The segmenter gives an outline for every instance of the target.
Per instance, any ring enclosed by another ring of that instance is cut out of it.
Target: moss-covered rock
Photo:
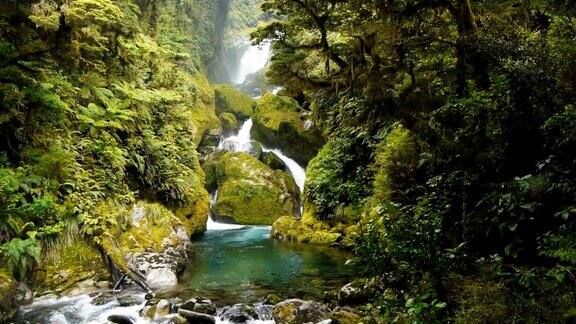
[[[261,156],[260,155],[260,160],[265,164],[274,170],[278,170],[285,171],[287,170],[287,166],[285,164],[275,153],[269,151],[267,152],[263,152]]]
[[[13,278],[0,268],[0,323],[7,323],[14,319],[18,311],[18,307],[16,297],[17,290],[18,284]]]
[[[233,114],[228,112],[224,112],[219,115],[219,118],[221,122],[222,128],[223,131],[225,135],[229,135],[238,132],[240,126],[238,123],[236,116]]]
[[[266,224],[270,225],[278,218],[284,216],[291,216],[297,214],[299,210],[299,194],[297,186],[291,176],[285,172],[273,170],[257,159],[245,153],[222,152],[215,155],[204,164],[207,176],[207,185],[213,189],[218,188],[218,196],[213,209],[214,216],[222,220],[231,221],[241,224]]]
[[[117,207],[115,211],[120,217],[129,218],[124,224],[110,231],[109,235],[105,236],[102,242],[105,251],[122,270],[129,273],[138,273],[142,275],[146,283],[152,288],[162,288],[172,286],[177,283],[176,274],[186,261],[191,243],[189,236],[204,231],[208,213],[208,197],[204,200],[199,200],[193,204],[171,210],[157,203],[139,202],[130,207]]]
[[[306,165],[310,159],[314,157],[323,144],[324,140],[321,134],[312,124],[310,120],[306,120],[302,114],[302,110],[294,100],[286,97],[282,97],[267,93],[256,101],[253,116],[254,125],[252,129],[252,134],[254,138],[267,146],[279,148],[289,156],[301,164]]]
[[[192,79],[198,98],[191,108],[186,110],[183,117],[187,119],[190,124],[184,126],[189,126],[193,131],[193,140],[194,144],[199,145],[205,134],[212,129],[218,129],[222,126],[217,116],[215,106],[215,91],[204,76],[200,74],[196,74]]]
[[[227,113],[231,113],[239,120],[243,120],[247,119],[252,115],[253,107],[253,100],[248,96],[230,85],[217,85],[215,88],[215,105],[217,114]]]
[[[336,244],[342,241],[343,236],[342,232],[343,226],[331,226],[327,223],[316,219],[313,212],[311,210],[307,209],[300,220],[290,216],[285,216],[278,219],[272,226],[271,236],[278,239],[303,243],[326,245],[331,245]]]
[[[104,281],[109,281],[109,276],[108,269],[104,263],[101,255],[94,245],[80,238],[70,242],[65,242],[54,248],[52,253],[40,263],[37,269],[34,273],[33,283],[36,290],[42,292],[62,293],[80,289],[88,291],[91,289],[96,290],[95,282]]]

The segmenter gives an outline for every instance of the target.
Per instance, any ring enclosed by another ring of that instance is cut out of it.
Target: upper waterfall
[[[247,75],[260,71],[265,67],[269,60],[271,53],[271,46],[270,42],[265,42],[260,45],[251,45],[244,53],[241,59],[239,67],[235,77],[232,81],[236,84],[242,84],[245,82]]]

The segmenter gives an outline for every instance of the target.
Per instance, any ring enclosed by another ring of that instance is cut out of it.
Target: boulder
[[[202,313],[196,312],[184,309],[180,309],[178,313],[179,315],[180,316],[186,319],[188,323],[199,324],[212,324],[216,323],[215,317],[204,313]]]
[[[270,225],[277,219],[283,216],[298,215],[299,211],[299,190],[291,176],[285,172],[272,170],[262,162],[246,153],[236,152],[222,152],[214,155],[204,163],[204,168],[206,175],[206,184],[209,188],[218,189],[218,195],[212,210],[212,214],[215,219],[223,222],[250,225]]]
[[[180,305],[179,309],[183,309],[206,314],[215,315],[217,310],[216,306],[211,300],[201,297],[193,298],[188,300]]]
[[[311,120],[303,112],[295,100],[287,97],[282,97],[267,93],[257,100],[252,114],[253,122],[252,137],[267,146],[281,149],[287,155],[302,165],[307,165],[308,161],[313,158],[324,143],[324,139],[319,129],[310,124]]]
[[[211,129],[207,131],[204,135],[200,144],[201,148],[202,147],[208,146],[217,147],[223,136],[223,130],[218,128],[214,129]]]
[[[240,128],[240,126],[235,115],[231,113],[227,112],[225,112],[221,114],[220,113],[219,118],[221,122],[224,135],[229,135],[237,133]]]
[[[18,311],[18,306],[16,296],[18,285],[16,281],[6,274],[0,273],[0,323],[7,323],[11,321],[17,315]]]
[[[239,120],[244,120],[249,118],[252,114],[253,100],[247,95],[238,90],[234,87],[230,85],[218,85],[214,87],[215,93],[215,105],[217,114],[227,113],[231,113]]]
[[[275,305],[273,309],[273,318],[276,324],[297,324],[310,322],[315,323],[325,320],[330,320],[330,309],[325,305],[321,303],[313,301],[305,301],[298,299],[289,299]]]
[[[200,210],[193,212],[174,212],[159,204],[144,202],[136,202],[131,209],[116,211],[120,213],[124,212],[132,215],[130,225],[125,229],[104,238],[102,244],[106,252],[120,269],[130,273],[139,273],[147,285],[152,289],[157,289],[173,287],[178,283],[176,273],[186,264],[191,246],[190,236],[204,227],[207,217],[208,208],[201,207],[207,215],[199,215]],[[198,215],[195,217],[186,217],[190,213]],[[206,195],[206,207],[209,203]],[[204,204],[204,202],[197,202],[197,204]]]
[[[242,323],[253,320],[259,319],[259,316],[256,310],[252,307],[245,304],[234,304],[236,305],[226,307],[224,308],[222,314],[220,315],[220,319],[230,321],[236,323]]]
[[[263,151],[263,145],[256,141],[250,141],[248,150],[248,154],[249,154],[259,160],[262,155]]]

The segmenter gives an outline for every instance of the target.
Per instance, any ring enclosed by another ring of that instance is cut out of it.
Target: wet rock
[[[178,313],[181,316],[186,319],[188,323],[201,324],[213,324],[216,322],[214,317],[210,315],[202,313],[192,311],[184,309],[180,309]]]
[[[310,322],[315,323],[325,320],[330,319],[330,309],[323,304],[313,301],[305,301],[298,299],[289,299],[275,305],[273,309],[273,319],[278,324],[297,324]]]
[[[202,297],[193,298],[188,300],[180,305],[180,309],[182,309],[206,314],[215,315],[217,310],[216,305],[210,300]]]
[[[189,323],[187,319],[184,317],[180,315],[177,315],[172,318],[171,323],[176,324],[187,324]]]
[[[109,322],[120,324],[132,324],[136,323],[135,319],[131,318],[133,317],[122,315],[111,315],[107,318]]]
[[[263,145],[256,141],[250,141],[249,144],[248,154],[258,159],[260,159],[261,156],[263,152]]]
[[[171,309],[171,305],[169,301],[165,299],[161,299],[156,305],[155,310],[155,317],[163,316],[169,314]]]
[[[209,129],[205,134],[201,142],[200,146],[208,146],[217,147],[219,143],[223,136],[223,134],[222,129]]]
[[[221,122],[223,131],[225,135],[230,135],[236,133],[239,129],[239,125],[236,117],[231,113],[226,112],[219,115],[219,118]]]
[[[120,307],[126,307],[140,304],[144,302],[144,301],[145,300],[138,296],[130,295],[126,295],[117,298],[117,301]]]
[[[29,287],[25,284],[21,282],[19,282],[17,287],[17,291],[15,297],[19,302],[23,302],[32,300],[33,295],[32,290],[28,288]]]
[[[263,152],[260,158],[261,161],[272,169],[275,170],[286,171],[287,169],[286,165],[284,163],[277,155],[272,152]]]
[[[98,306],[106,304],[114,300],[114,293],[110,292],[101,292],[103,293],[99,293],[94,296],[91,302],[94,305]]]
[[[248,321],[257,319],[259,318],[258,314],[254,308],[245,304],[235,304],[235,305],[227,307],[224,309],[222,314],[220,315],[221,319],[231,321],[237,323],[243,323]]]

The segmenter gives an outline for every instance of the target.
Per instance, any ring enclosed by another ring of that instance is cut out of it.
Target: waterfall
[[[251,45],[248,49],[243,55],[241,59],[240,64],[236,76],[233,81],[236,84],[243,84],[245,81],[248,75],[259,71],[265,67],[270,57],[271,53],[271,46],[270,42],[266,42],[260,45]]]
[[[250,148],[250,143],[251,139],[250,136],[250,132],[253,123],[251,117],[242,125],[237,135],[233,135],[220,141],[217,149],[224,150],[235,152],[247,152]]]
[[[238,134],[224,139],[219,143],[219,149],[235,152],[247,152],[250,150],[252,141],[250,132],[253,125],[252,119],[250,118],[244,122]],[[305,176],[305,170],[295,161],[284,154],[278,149],[271,149],[263,147],[263,151],[267,152],[271,152],[277,156],[281,160],[282,160],[287,167],[290,173],[293,177],[301,192],[304,190]]]

